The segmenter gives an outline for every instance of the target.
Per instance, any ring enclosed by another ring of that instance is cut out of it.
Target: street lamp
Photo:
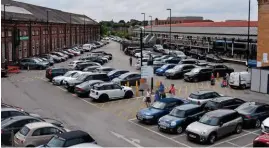
[[[6,48],[7,50],[6,46],[6,41],[7,35],[6,31],[7,33],[6,28],[6,17],[5,19],[6,15],[5,12],[6,14],[6,7],[10,6],[10,4],[4,4],[4,21],[3,26],[4,24],[4,38],[5,36],[4,40],[5,54],[4,52],[5,56],[5,57],[4,61],[6,59],[8,55],[7,56]],[[5,63],[7,62],[6,60]]]
[[[144,28],[144,35],[142,36],[145,36],[145,13],[140,13],[144,15],[144,20],[143,24]]]
[[[250,9],[251,1],[252,0],[249,0],[248,9],[248,35],[247,39],[248,37],[247,42],[247,57],[246,58],[248,63],[249,57],[250,48],[249,50],[250,47],[250,11],[251,7]]]
[[[169,8],[166,10],[170,11],[170,33],[169,31],[170,39],[170,46],[169,51],[171,48],[171,9]]]
[[[152,33],[152,16],[151,15],[149,16],[151,19],[151,35]]]

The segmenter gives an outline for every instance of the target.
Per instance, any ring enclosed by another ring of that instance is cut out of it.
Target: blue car
[[[171,112],[173,108],[180,105],[189,103],[189,101],[183,98],[164,98],[160,100],[155,102],[148,108],[143,109],[138,112],[136,116],[137,119],[142,122],[152,124],[157,123],[159,119],[160,118],[165,115],[169,114],[170,110]]]
[[[124,70],[114,70],[112,71],[111,71],[107,74],[110,79],[111,80],[117,77],[118,77],[123,74],[128,72],[130,71]]]
[[[166,64],[161,67],[157,69],[156,69],[155,73],[157,74],[155,75],[163,76],[168,69],[171,69],[175,67],[177,65],[175,64]]]
[[[164,116],[159,119],[158,123],[158,127],[160,131],[172,133],[176,133],[181,134],[186,128],[189,124],[200,119],[200,117],[204,115],[206,113],[200,105],[190,104],[186,104],[174,108],[169,114]]]

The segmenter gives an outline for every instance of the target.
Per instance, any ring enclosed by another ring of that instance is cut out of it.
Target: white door
[[[115,84],[111,87],[113,87],[113,94],[114,98],[123,98],[124,96],[124,92],[121,86],[120,86],[116,84]]]

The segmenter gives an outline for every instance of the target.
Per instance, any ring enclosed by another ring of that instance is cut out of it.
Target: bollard
[[[217,79],[219,79],[219,73],[217,73]]]
[[[28,72],[30,68],[29,69],[29,64],[27,70],[28,68]]]
[[[156,87],[158,88],[160,85],[160,81],[156,81]]]
[[[127,85],[129,88],[129,81],[127,81]]]
[[[136,97],[140,96],[139,95],[139,92],[138,81],[136,81]]]

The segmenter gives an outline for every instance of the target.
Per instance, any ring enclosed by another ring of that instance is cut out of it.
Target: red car
[[[269,147],[269,134],[263,134],[261,135],[256,138],[255,139],[253,142],[253,147]]]

